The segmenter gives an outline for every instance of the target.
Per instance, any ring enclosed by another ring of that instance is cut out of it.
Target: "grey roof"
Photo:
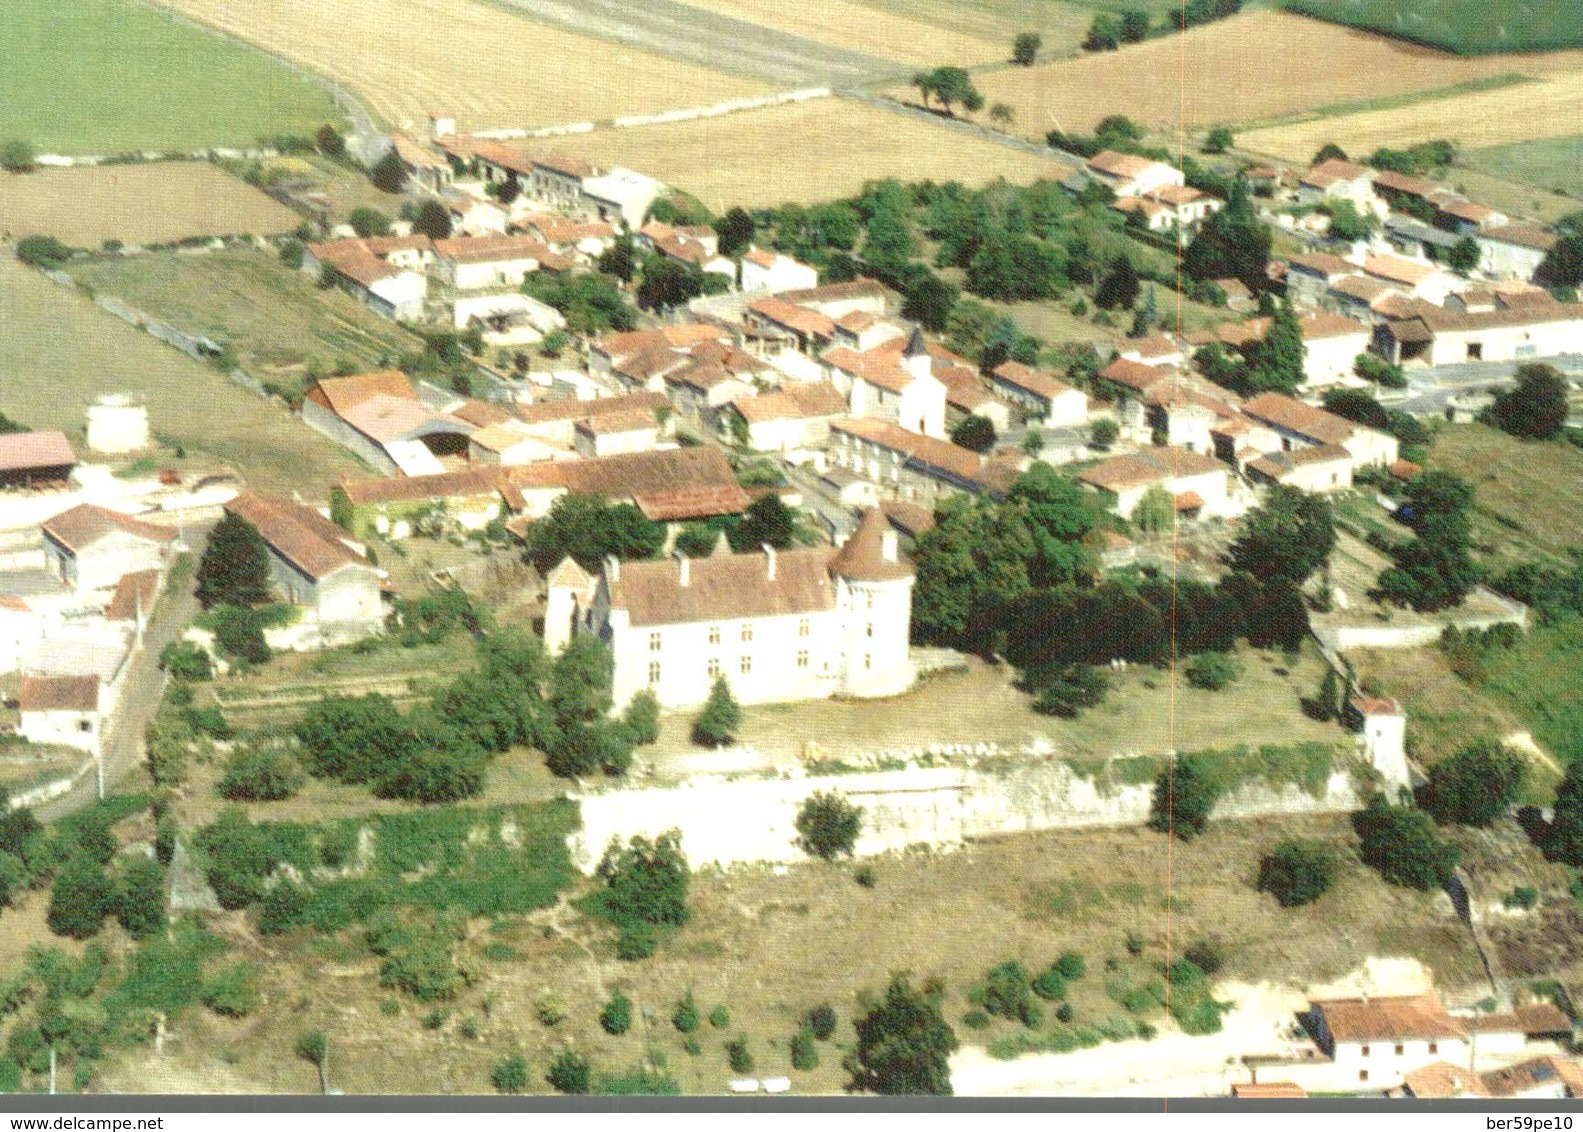
[[[1404,238],[1447,249],[1453,248],[1460,243],[1463,237],[1451,232],[1409,218],[1393,216],[1385,220],[1384,225],[1390,233]]]
[[[920,326],[914,326],[912,333],[903,351],[903,356],[907,358],[925,356],[929,356],[927,346]]]

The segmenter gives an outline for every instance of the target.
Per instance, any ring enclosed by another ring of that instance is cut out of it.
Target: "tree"
[[[223,604],[245,609],[268,601],[271,595],[269,579],[270,569],[268,549],[256,527],[236,513],[228,512],[213,528],[196,573],[196,597],[205,610]]]
[[[1295,907],[1311,903],[1331,887],[1338,871],[1339,861],[1333,850],[1322,842],[1288,838],[1279,843],[1261,861],[1257,887],[1259,891],[1269,893],[1284,907]]]
[[[735,256],[746,249],[752,241],[754,233],[754,223],[750,215],[740,207],[731,207],[714,226],[718,237],[718,246],[720,254],[726,256]]]
[[[385,213],[372,208],[361,207],[351,210],[348,221],[356,234],[363,238],[389,236],[391,229],[391,220]]]
[[[995,102],[990,109],[989,116],[992,122],[1001,127],[1008,127],[1014,123],[1016,115],[1015,109],[1011,104],[1004,102]]]
[[[591,1075],[590,1064],[586,1059],[571,1051],[563,1051],[554,1059],[545,1080],[560,1093],[567,1095],[585,1095],[590,1091]]]
[[[1012,62],[1017,65],[1027,67],[1033,65],[1042,46],[1042,38],[1037,32],[1023,32],[1016,35],[1013,41]]]
[[[1464,236],[1447,253],[1446,264],[1452,271],[1464,275],[1470,274],[1477,269],[1481,259],[1480,247],[1472,237]]]
[[[413,232],[436,240],[451,238],[453,230],[450,211],[442,204],[434,200],[425,200],[421,204],[413,221]]]
[[[652,310],[667,310],[685,303],[701,294],[703,286],[702,272],[694,267],[666,257],[656,257],[649,259],[644,268],[642,279],[636,292],[636,298],[640,307]]]
[[[54,237],[36,235],[25,237],[18,241],[15,248],[15,254],[21,262],[48,270],[52,270],[59,267],[72,257],[72,249]]]
[[[834,1033],[839,1019],[834,1008],[826,1002],[809,1009],[805,1024],[817,1040],[827,1041]]]
[[[36,156],[32,144],[23,139],[12,139],[0,145],[0,169],[13,173],[31,173],[36,166]]]
[[[1150,828],[1189,841],[1203,832],[1220,792],[1220,787],[1208,775],[1199,759],[1187,756],[1173,758],[1171,766],[1157,776],[1149,823]]]
[[[354,784],[375,781],[395,767],[404,766],[418,750],[418,736],[390,699],[373,692],[355,698],[332,693],[310,706],[293,730],[315,775]]]
[[[1109,690],[1109,682],[1103,670],[1088,664],[1047,664],[1026,671],[1024,682],[1035,697],[1032,707],[1039,713],[1064,718],[1075,718],[1084,710],[1095,707],[1102,703]]]
[[[106,916],[115,911],[117,903],[115,887],[106,875],[102,863],[89,854],[78,852],[69,859],[56,876],[46,917],[50,930],[56,934],[78,939],[90,938],[99,931]]]
[[[1147,38],[1149,29],[1149,17],[1146,11],[1135,9],[1127,9],[1122,13],[1121,38],[1124,43],[1139,43]]]
[[[138,857],[129,862],[121,872],[115,903],[115,914],[125,930],[136,939],[147,938],[163,930],[166,925],[166,896],[163,871],[153,859]]]
[[[939,993],[914,989],[906,975],[895,975],[882,999],[855,1023],[857,1041],[854,1053],[845,1065],[850,1075],[849,1090],[884,1095],[952,1095],[948,1058],[959,1046],[955,1035],[939,1009]]]
[[[1174,529],[1176,515],[1175,498],[1162,484],[1153,484],[1146,490],[1132,512],[1131,520],[1136,527],[1145,534],[1158,535]]]
[[[1222,690],[1239,677],[1242,670],[1231,657],[1222,652],[1205,651],[1192,659],[1186,667],[1186,673],[1189,683],[1197,688],[1212,691]]]
[[[1333,142],[1327,142],[1317,151],[1310,165],[1318,165],[1330,160],[1348,161],[1348,157],[1345,151]]]
[[[679,926],[687,922],[689,914],[686,902],[689,879],[688,863],[680,848],[680,833],[673,830],[652,840],[636,835],[624,847],[613,841],[600,864],[597,875],[606,882],[606,909],[615,923],[623,928],[636,924]]]
[[[1250,574],[1262,582],[1283,580],[1299,586],[1327,562],[1337,540],[1329,503],[1323,498],[1289,486],[1274,486],[1262,504],[1246,515],[1240,524],[1238,537],[1230,549],[1229,556],[1232,567]]]
[[[664,544],[665,526],[648,519],[631,503],[613,503],[600,496],[567,493],[555,501],[547,515],[529,528],[526,540],[526,556],[543,574],[569,555],[586,570],[599,570],[608,555],[623,560],[654,558]]]
[[[626,283],[630,283],[636,272],[636,256],[631,235],[625,233],[599,255],[596,265],[599,271],[612,276]]]
[[[776,549],[788,549],[795,544],[797,532],[796,514],[785,503],[778,494],[768,493],[756,499],[745,511],[739,525],[728,531],[728,538],[733,548],[739,550],[754,550],[766,544]]]
[[[1523,439],[1550,440],[1560,435],[1565,426],[1568,415],[1568,384],[1562,373],[1551,365],[1540,363],[1527,363],[1517,367],[1515,388],[1500,395],[1489,409],[1490,423],[1512,435]]]
[[[1410,806],[1393,806],[1380,795],[1375,795],[1365,809],[1353,815],[1353,824],[1360,840],[1360,854],[1365,863],[1376,869],[1387,882],[1424,891],[1449,884],[1460,857],[1458,850],[1440,840],[1431,817],[1423,811]]]
[[[1141,288],[1137,273],[1130,260],[1124,256],[1119,256],[1101,281],[1095,293],[1095,305],[1105,310],[1131,309],[1136,301]]]
[[[233,801],[275,801],[291,797],[301,785],[304,777],[301,765],[294,753],[282,747],[260,743],[239,748],[229,758],[225,772],[216,788],[221,796]]]
[[[1300,326],[1290,302],[1284,302],[1276,308],[1264,337],[1248,346],[1244,352],[1247,363],[1244,383],[1251,392],[1273,391],[1288,394],[1294,393],[1304,382],[1305,350]]]
[[[1552,822],[1542,831],[1541,843],[1546,856],[1551,859],[1575,866],[1583,864],[1583,760],[1575,760],[1567,764],[1561,781],[1556,790]]]
[[[1237,278],[1257,294],[1265,291],[1268,285],[1267,269],[1272,239],[1269,227],[1258,220],[1244,178],[1238,177],[1229,186],[1226,207],[1211,215],[1188,246],[1183,259],[1184,271],[1195,280]]]
[[[994,445],[997,439],[997,434],[991,421],[987,418],[977,414],[969,414],[951,431],[950,438],[952,443],[974,452],[981,453],[988,452]]]
[[[1113,419],[1106,417],[1094,420],[1089,427],[1089,441],[1091,446],[1102,451],[1108,450],[1116,441],[1119,435],[1119,424]]]
[[[829,860],[839,855],[851,853],[862,823],[863,811],[840,794],[833,792],[816,792],[803,803],[795,820],[795,826],[800,836],[800,843],[804,850],[824,860]]]
[[[715,680],[704,707],[695,721],[692,733],[693,741],[702,746],[718,746],[732,741],[741,724],[741,711],[724,676],[719,676]]]
[[[958,289],[931,272],[923,272],[908,286],[901,312],[903,317],[920,323],[925,329],[938,332],[946,329],[953,308],[959,296]]]
[[[1213,127],[1207,132],[1202,151],[1207,154],[1223,154],[1234,145],[1234,134],[1230,127],[1221,125]]]
[[[948,116],[953,115],[953,104],[960,103],[967,112],[975,112],[983,106],[983,97],[974,85],[970,74],[964,67],[942,66],[913,76],[912,84],[920,90],[926,107],[931,93],[941,105]]]
[[[400,193],[405,187],[408,177],[408,172],[405,165],[397,154],[392,150],[381,157],[371,170],[370,177],[375,187],[388,194]]]
[[[1583,284],[1583,232],[1563,229],[1559,235],[1556,242],[1540,265],[1535,274],[1535,281],[1545,286],[1555,288],[1576,288]]]
[[[491,1083],[497,1092],[509,1095],[518,1095],[526,1090],[529,1078],[528,1064],[520,1054],[513,1054],[499,1061],[492,1069],[490,1077]]]
[[[656,696],[646,688],[634,694],[623,714],[623,722],[633,745],[649,745],[657,741],[659,736],[660,706]]]
[[[1431,766],[1420,799],[1421,806],[1438,822],[1485,827],[1504,815],[1522,794],[1526,776],[1526,763],[1522,756],[1494,739],[1472,742]]]
[[[1338,200],[1333,203],[1326,205],[1331,219],[1328,236],[1335,239],[1350,242],[1367,240],[1374,232],[1377,222],[1373,216],[1360,214],[1350,201]]]
[[[342,135],[333,125],[327,123],[320,126],[315,135],[315,144],[320,153],[326,157],[338,161],[344,159],[346,155],[345,139]]]
[[[618,1036],[626,1032],[630,1027],[632,1016],[632,1001],[626,996],[617,992],[605,1005],[600,1014],[599,1019],[602,1029],[614,1036]]]
[[[1380,574],[1376,592],[1382,599],[1427,612],[1448,608],[1461,602],[1478,581],[1481,574],[1471,557],[1471,508],[1474,494],[1470,483],[1453,473],[1433,469],[1414,478],[1407,487],[1405,505],[1399,513],[1409,521],[1417,536],[1396,551],[1396,565]]]
[[[1117,50],[1122,42],[1122,21],[1114,15],[1102,12],[1095,16],[1082,44],[1083,49],[1089,51]]]

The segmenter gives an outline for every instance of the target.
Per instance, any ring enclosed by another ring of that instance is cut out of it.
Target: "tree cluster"
[[[608,846],[595,875],[606,885],[601,906],[602,914],[619,929],[618,952],[622,958],[636,959],[647,957],[656,948],[660,929],[683,926],[690,915],[686,902],[690,873],[677,831],[667,832],[652,840],[641,836],[633,837],[625,846],[615,840]]]
[[[1406,501],[1398,516],[1408,522],[1416,537],[1395,549],[1396,565],[1380,573],[1376,593],[1381,599],[1425,612],[1445,609],[1459,604],[1478,582],[1481,574],[1471,557],[1471,528],[1472,486],[1456,474],[1434,469],[1415,477],[1406,489]]]
[[[1457,849],[1441,840],[1430,815],[1416,807],[1390,804],[1383,796],[1375,795],[1365,808],[1353,815],[1353,826],[1360,840],[1360,854],[1365,863],[1376,869],[1387,882],[1424,891],[1444,886],[1451,880],[1461,855]]]
[[[1568,416],[1568,386],[1565,377],[1555,367],[1542,363],[1527,363],[1518,367],[1515,374],[1516,384],[1514,388],[1499,395],[1488,411],[1489,423],[1512,435],[1523,439],[1540,440],[1554,439],[1562,433]]]
[[[964,68],[956,66],[940,66],[928,71],[919,72],[912,77],[911,84],[918,89],[926,108],[932,96],[948,116],[954,115],[953,106],[959,103],[968,113],[975,113],[984,106],[984,98],[973,83],[970,73]]]

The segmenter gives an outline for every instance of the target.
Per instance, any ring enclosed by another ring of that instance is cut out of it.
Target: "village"
[[[275,140],[190,162],[248,182],[281,211],[266,234],[75,244],[8,222],[7,267],[127,337],[65,398],[0,400],[0,916],[40,934],[3,952],[20,972],[0,1089],[120,1090],[319,1091],[828,1093],[1545,1099],[1583,1096],[1571,943],[1583,881],[1583,755],[1535,682],[1566,652],[1579,606],[1577,539],[1530,526],[1537,491],[1570,516],[1583,423],[1583,230],[1451,182],[1450,142],[1285,163],[1209,131],[1193,154],[1117,115],[1035,147],[1048,170],[1017,181],[874,177],[853,194],[779,206],[711,200],[578,144],[608,129],[669,129],[693,110],[577,127],[499,129],[441,105],[423,119],[320,127],[307,150]],[[951,1037],[918,1080],[845,1033],[889,978],[889,1000],[934,1011]],[[126,984],[64,1030],[48,966],[126,961]],[[947,66],[886,97],[911,116],[971,103]],[[704,119],[804,109],[848,94],[815,86],[705,106]],[[830,973],[808,982],[777,967],[762,997],[725,968],[800,947]],[[136,992],[136,963],[152,949],[192,970],[188,992]],[[159,165],[30,154],[6,179]],[[925,923],[958,897],[985,915],[983,948]],[[892,940],[872,952],[845,937],[844,901],[860,901]],[[172,398],[154,360],[174,357],[213,384]],[[379,1069],[367,1011],[413,1034]],[[264,169],[329,168],[333,194]],[[1189,858],[1179,896],[1162,865],[1168,845]]]

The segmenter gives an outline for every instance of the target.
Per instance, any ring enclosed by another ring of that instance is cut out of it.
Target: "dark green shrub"
[[[752,1072],[755,1062],[747,1046],[747,1040],[744,1034],[738,1036],[725,1042],[725,1046],[730,1067],[733,1072],[741,1074]]]
[[[1223,949],[1219,942],[1209,939],[1200,939],[1191,943],[1183,953],[1184,959],[1192,963],[1206,976],[1213,976],[1220,971],[1224,963]]]
[[[510,1095],[520,1094],[527,1088],[529,1075],[527,1063],[521,1055],[513,1054],[503,1059],[493,1067],[490,1078],[491,1083],[497,1092]]]
[[[1032,981],[1031,988],[1035,995],[1048,1001],[1058,1001],[1066,997],[1066,980],[1057,967],[1052,966]]]
[[[719,1004],[712,1009],[708,1017],[711,1026],[716,1029],[723,1029],[730,1025],[730,1010],[723,1004]]]
[[[143,939],[163,930],[167,922],[164,873],[156,861],[139,857],[127,863],[121,871],[116,899],[115,915],[125,930],[136,939]]]
[[[863,811],[837,792],[816,792],[803,803],[795,819],[795,826],[800,836],[800,842],[805,851],[824,860],[851,853],[862,823]]]
[[[822,1041],[827,1040],[832,1036],[838,1023],[838,1016],[833,1007],[828,1004],[820,1004],[809,1011],[807,1018],[807,1023],[815,1038]]]
[[[962,1020],[964,1025],[973,1030],[982,1030],[988,1027],[992,1020],[989,1014],[984,1010],[976,1008],[965,1013]]]
[[[247,1016],[257,1009],[259,998],[253,966],[245,962],[237,962],[222,969],[205,982],[200,992],[200,999],[206,1007],[223,1016],[237,1018]]]
[[[1081,954],[1074,952],[1065,952],[1055,962],[1054,967],[1066,980],[1080,980],[1086,973],[1086,962]]]
[[[793,1068],[805,1072],[818,1068],[819,1058],[812,1030],[804,1027],[793,1036],[790,1043],[790,1055]]]
[[[658,930],[650,923],[638,922],[623,928],[618,936],[616,951],[618,958],[627,961],[635,961],[647,958],[657,950],[659,939]]]
[[[292,752],[277,746],[255,745],[236,750],[229,759],[225,773],[217,787],[222,796],[233,801],[270,801],[290,798],[300,787],[305,777],[301,764]]]
[[[91,937],[99,931],[105,918],[116,909],[117,895],[115,887],[106,875],[102,864],[86,853],[80,852],[68,860],[55,879],[46,918],[49,928],[55,934],[80,939]]]
[[[1059,1021],[1066,1024],[1071,1023],[1074,1017],[1074,1010],[1070,1002],[1062,1002],[1058,1007],[1056,1011],[1056,1016]]]
[[[327,1039],[324,1033],[319,1031],[311,1031],[300,1035],[295,1044],[294,1051],[298,1057],[317,1066],[324,1064],[328,1051]]]
[[[589,1062],[584,1058],[570,1051],[562,1051],[554,1060],[546,1077],[547,1082],[560,1093],[567,1095],[585,1095],[590,1091],[591,1073]]]
[[[607,1002],[602,1011],[599,1018],[602,1028],[611,1035],[622,1035],[629,1029],[632,1018],[632,1004],[630,999],[618,993]]]
[[[260,903],[257,924],[258,931],[263,935],[279,935],[305,923],[307,912],[307,896],[301,886],[288,880],[281,880],[269,889]]]
[[[1030,1029],[1035,1029],[1042,1025],[1044,1018],[1044,1009],[1038,1002],[1031,998],[1026,998],[1018,1004],[1016,1015],[1018,1020],[1026,1027]]]
[[[691,988],[683,998],[677,1003],[672,1015],[672,1023],[678,1031],[684,1034],[690,1034],[696,1031],[702,1022]]]
[[[1241,673],[1240,666],[1230,657],[1223,653],[1210,651],[1199,654],[1190,661],[1186,670],[1189,683],[1200,689],[1215,691],[1222,690],[1239,677]]]
[[[1336,853],[1323,843],[1298,839],[1288,839],[1280,843],[1262,859],[1257,886],[1259,891],[1271,893],[1283,907],[1296,907],[1315,901],[1333,884],[1338,868]]]

